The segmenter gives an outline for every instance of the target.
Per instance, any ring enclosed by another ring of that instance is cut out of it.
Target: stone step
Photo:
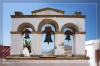
[[[7,60],[2,63],[5,64],[7,66],[89,66],[88,60],[26,60],[22,59],[24,60]]]

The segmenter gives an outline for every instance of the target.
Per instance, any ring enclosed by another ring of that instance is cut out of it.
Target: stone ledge
[[[26,57],[15,55],[10,56],[6,57],[7,60],[24,60],[22,59],[27,60],[89,60],[89,58],[85,56],[73,56],[75,57],[71,56],[57,56],[47,57],[36,55],[37,56]]]

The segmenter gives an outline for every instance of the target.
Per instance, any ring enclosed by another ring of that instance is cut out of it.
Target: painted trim
[[[66,25],[65,23],[61,29],[61,32],[63,32],[65,28],[70,28],[74,33],[79,32],[79,29],[75,24],[71,23],[67,23]]]
[[[11,31],[11,34],[21,34],[21,32],[15,31]],[[77,32],[74,34],[86,34],[86,32]],[[42,34],[42,32],[32,32],[32,34]],[[64,34],[64,32],[55,32],[55,34]]]
[[[63,18],[85,18],[85,15],[79,15],[81,16],[75,15],[17,15],[19,16],[15,15],[11,15],[11,18],[38,18],[49,17],[53,17],[60,18],[58,17]]]
[[[33,25],[29,23],[23,23],[19,25],[17,30],[18,32],[22,32],[25,28],[31,28],[33,32],[34,30],[35,32],[35,29]]]

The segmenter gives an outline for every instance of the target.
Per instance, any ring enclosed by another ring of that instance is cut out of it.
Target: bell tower
[[[18,55],[23,54],[24,47],[26,47],[28,50],[30,55],[37,56],[41,56],[45,55],[43,53],[42,46],[43,44],[48,45],[53,45],[53,48],[49,51],[48,51],[46,55],[49,56],[80,56],[84,56],[85,54],[85,15],[81,15],[83,14],[80,12],[76,12],[72,15],[66,15],[65,16],[64,11],[58,9],[50,8],[44,8],[42,9],[41,9],[33,11],[31,15],[25,15],[21,12],[15,12],[15,15],[11,15],[12,21],[11,39],[11,55]],[[48,48],[47,46],[45,49]]]

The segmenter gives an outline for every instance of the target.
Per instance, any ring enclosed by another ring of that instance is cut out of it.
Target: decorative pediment
[[[30,15],[26,15],[22,13],[24,12],[16,11],[15,10],[15,15],[11,15],[11,18],[34,18],[47,17],[58,17],[71,18],[85,18],[85,15],[81,15],[83,14],[80,12],[76,12],[72,15],[67,15],[63,14],[66,13],[62,10],[51,8],[43,8],[41,9],[40,9],[32,11],[32,14]]]
[[[63,15],[64,13],[64,11],[58,9],[50,8],[43,8],[41,9],[32,11],[32,15]]]

